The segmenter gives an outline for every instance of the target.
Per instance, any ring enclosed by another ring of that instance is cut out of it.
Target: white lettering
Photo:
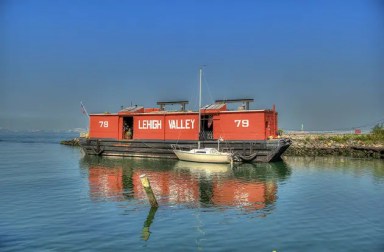
[[[138,128],[141,129],[161,129],[162,127],[162,121],[160,120],[139,120],[138,123]]]
[[[234,121],[236,125],[236,127],[241,127],[245,128],[249,127],[249,120],[234,120]]]
[[[194,127],[195,119],[182,119],[180,120],[170,120],[168,121],[170,130],[171,129],[194,129]]]
[[[195,119],[190,119],[191,124],[192,128],[193,129],[194,129],[194,125]]]
[[[170,129],[174,129],[176,127],[175,122],[175,120],[171,120],[167,121],[169,122],[169,127]]]
[[[100,127],[107,128],[109,127],[108,122],[109,121],[100,121],[98,122],[100,125]]]

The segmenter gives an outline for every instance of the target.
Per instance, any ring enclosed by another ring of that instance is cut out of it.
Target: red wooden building
[[[158,102],[159,108],[146,108],[139,106],[128,107],[116,113],[90,114],[89,137],[80,141],[87,154],[128,156],[175,157],[171,151],[169,143],[180,143],[193,144],[199,140],[209,146],[220,140],[232,148],[237,149],[242,148],[243,154],[249,154],[259,148],[260,156],[267,155],[266,152],[276,148],[270,157],[259,158],[259,161],[268,162],[281,152],[288,148],[290,141],[277,140],[278,120],[274,105],[272,109],[254,110],[249,110],[249,104],[254,99],[238,99],[234,100],[219,100],[214,104],[201,108],[201,119],[199,113],[185,110],[186,101],[166,102]],[[167,145],[161,147],[162,150],[156,153],[160,155],[153,155],[155,149],[160,147],[152,147],[151,155],[145,155],[144,146],[138,146],[139,143],[151,144],[160,143]],[[171,104],[181,104],[181,111],[166,111],[164,106]],[[227,110],[227,103],[240,102],[244,104],[236,110]],[[276,139],[277,146],[271,148],[273,143],[272,139]],[[132,147],[128,149],[116,148],[120,146],[128,146]],[[134,151],[135,146],[141,150],[138,152]],[[199,130],[199,119],[200,121],[200,133]],[[252,145],[257,147],[252,149]]]
[[[137,140],[191,140],[197,141],[199,137],[198,126],[198,112],[182,111],[166,111],[155,108],[146,109],[142,107],[130,107],[113,114],[90,114],[90,127],[89,138],[99,138],[121,140],[127,139],[126,129],[124,131],[124,125],[128,125],[132,132],[130,139]],[[209,105],[201,109],[201,130],[205,140],[216,140],[220,138],[227,140],[265,140],[269,138],[276,138],[278,126],[277,113],[274,109],[266,110],[244,110],[228,111],[226,103]]]

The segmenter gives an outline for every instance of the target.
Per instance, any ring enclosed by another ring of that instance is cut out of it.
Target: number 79
[[[234,120],[234,121],[236,125],[236,127],[245,127],[243,128],[249,127],[249,120]]]

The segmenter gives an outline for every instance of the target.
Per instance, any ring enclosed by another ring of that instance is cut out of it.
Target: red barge
[[[290,139],[278,138],[278,114],[275,109],[253,110],[249,110],[249,104],[254,99],[237,99],[235,100],[218,100],[213,104],[201,108],[201,119],[198,112],[188,111],[185,108],[188,101],[158,102],[159,108],[145,108],[141,106],[134,106],[123,109],[116,113],[90,114],[89,134],[85,137],[80,137],[80,144],[85,153],[90,155],[133,157],[168,158],[177,158],[172,149],[171,145],[176,144],[181,147],[196,148],[198,139],[203,147],[217,147],[220,143],[220,149],[233,151],[235,159],[257,162],[270,162],[280,160],[281,156],[291,143]],[[236,111],[227,110],[227,103],[239,102],[243,103]],[[181,105],[180,111],[165,111],[165,105]],[[200,120],[200,132],[198,132],[198,120]]]

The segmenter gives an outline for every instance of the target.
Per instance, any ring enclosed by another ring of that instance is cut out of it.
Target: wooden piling
[[[150,185],[150,183],[146,175],[144,174],[140,176],[140,179],[143,187],[147,195],[148,200],[151,205],[151,207],[157,208],[158,206],[158,204],[154,194]]]

